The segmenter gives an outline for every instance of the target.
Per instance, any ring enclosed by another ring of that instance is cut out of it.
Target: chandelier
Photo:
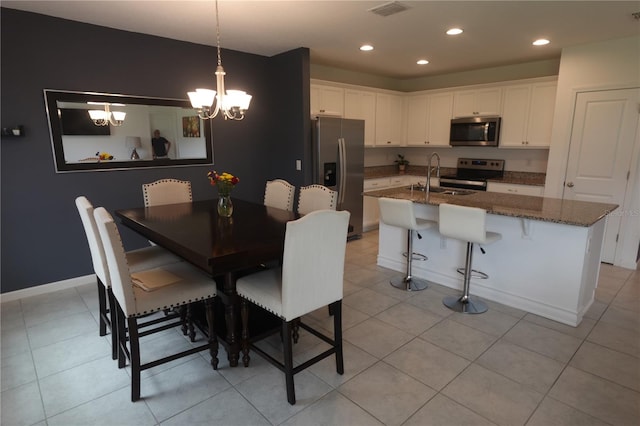
[[[116,126],[121,126],[125,120],[126,112],[120,111],[111,111],[110,108],[111,105],[118,107],[124,107],[124,104],[113,104],[98,102],[88,102],[88,104],[93,105],[104,105],[104,110],[89,110],[88,112],[93,122],[96,126],[105,126],[109,125]]]
[[[218,1],[216,0],[215,4],[216,8],[216,28],[217,50],[217,67],[215,71],[217,90],[199,88],[192,92],[188,92],[189,98],[193,107],[198,110],[198,116],[202,119],[213,119],[221,110],[225,119],[236,120],[240,120],[244,119],[245,113],[249,106],[252,96],[241,90],[229,90],[225,91],[224,80],[225,72],[222,66],[221,58],[220,35],[218,9]],[[212,106],[217,99],[215,107]]]

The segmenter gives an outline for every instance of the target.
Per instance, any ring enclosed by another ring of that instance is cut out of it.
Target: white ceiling
[[[561,48],[640,34],[640,22],[631,15],[640,11],[640,1],[400,1],[408,10],[384,18],[367,10],[389,1],[319,1],[309,0],[271,1],[219,0],[221,43],[223,48],[270,56],[299,47],[310,47],[312,63],[400,79],[412,78],[554,58],[559,58]],[[215,3],[211,1],[2,1],[2,6],[130,31],[215,46]],[[466,32],[455,37],[445,35],[446,29],[454,26],[462,27]],[[542,37],[552,41],[545,47],[532,47],[532,40]],[[364,53],[357,49],[364,43],[375,45],[375,51]],[[427,58],[431,63],[423,67],[416,65],[416,59]]]

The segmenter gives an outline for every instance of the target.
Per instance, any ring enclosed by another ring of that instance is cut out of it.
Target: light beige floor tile
[[[619,292],[612,302],[611,301],[610,306],[615,308],[627,310],[635,312],[636,314],[640,313],[640,297],[635,298],[631,298]]]
[[[596,320],[584,317],[580,324],[576,327],[574,327],[533,314],[529,313],[525,315],[524,320],[547,328],[552,329],[579,339],[584,339],[590,332],[596,323]]]
[[[497,342],[488,350],[477,359],[477,364],[503,375],[517,382],[530,387],[542,393],[546,393],[563,370],[565,364],[513,344],[502,340]]]
[[[450,382],[471,363],[467,360],[452,353],[421,339],[414,339],[385,358],[384,361],[434,389],[440,390]]]
[[[600,321],[604,323],[608,323],[624,329],[635,330],[640,330],[640,311],[637,311],[622,309],[610,306],[604,313],[601,318]]]
[[[601,263],[600,270],[600,276],[605,276],[609,277],[616,278],[623,281],[627,280],[634,272],[634,271],[624,268],[614,266],[610,264],[605,263]]]
[[[76,313],[88,311],[87,306],[75,288],[71,288],[50,293],[34,296],[21,300],[22,311],[26,326],[30,327],[37,324],[53,320],[57,320]]]
[[[240,425],[267,426],[272,425],[253,406],[234,389],[228,389],[186,410],[162,423],[163,426],[207,425]]]
[[[617,425],[636,425],[640,416],[640,393],[631,390],[572,367],[568,366],[549,393],[550,396],[581,411],[606,422]]]
[[[612,302],[616,295],[617,291],[610,288],[600,287],[596,287],[594,295],[595,300],[608,304]]]
[[[301,412],[295,415],[285,422],[280,426],[287,426],[330,425],[382,426],[383,424],[357,405],[336,391],[333,391]]]
[[[441,321],[441,317],[435,315],[412,305],[405,303],[400,303],[376,315],[376,318],[381,320],[415,336],[419,335],[434,325]]]
[[[623,329],[607,322],[599,322],[593,329],[587,338],[588,341],[602,345],[611,349],[631,355],[640,359],[640,330]]]
[[[413,297],[407,300],[407,303],[409,303],[443,318],[447,317],[453,314],[454,312],[445,306],[442,301],[445,295],[436,290],[432,291],[428,290],[420,292]]]
[[[383,295],[402,301],[405,301],[415,296],[416,292],[411,291],[407,291],[403,289],[399,289],[391,285],[389,277],[384,277],[378,282],[369,288]]]
[[[274,370],[251,378],[234,387],[259,411],[273,424],[279,424],[309,406],[333,389],[308,371],[302,371],[294,376],[294,381],[296,400],[296,405],[290,405],[287,400],[285,378],[284,374],[279,370]]]
[[[608,424],[594,417],[588,415],[576,409],[549,397],[545,398],[527,423],[527,426],[603,426]]]
[[[543,355],[547,356],[563,363],[568,362],[578,348],[582,340],[526,321],[521,321],[508,332],[503,338],[510,342]]]
[[[490,426],[495,424],[443,395],[439,394],[433,398],[402,426]]]
[[[32,351],[34,363],[38,377],[41,379],[48,376],[86,363],[95,360],[106,357],[111,358],[111,346],[107,341],[96,333],[91,332],[39,348]]]
[[[435,395],[435,391],[407,375],[384,363],[380,362],[371,367],[340,387],[339,392],[370,413],[386,425],[400,425],[414,413],[427,401]]]
[[[362,349],[380,359],[397,349],[411,340],[413,336],[401,330],[375,318],[371,318],[347,330],[343,334],[343,339]]]
[[[50,321],[37,324],[27,328],[27,331],[32,349],[36,349],[48,345],[85,334],[94,333],[97,337],[99,334],[99,328],[98,323],[91,313],[87,311],[70,315],[61,321]]]
[[[34,424],[45,419],[45,414],[40,394],[40,390],[37,382],[34,381],[6,391],[3,391],[0,395],[0,424],[5,425],[29,425]]]
[[[343,299],[343,304],[356,309],[369,315],[375,315],[389,308],[390,307],[399,303],[397,299],[391,297],[385,296],[370,289],[366,288],[358,292],[350,295]]]
[[[440,347],[467,359],[473,361],[492,345],[498,339],[496,337],[448,319],[447,318],[425,332],[420,337]]]
[[[469,367],[442,391],[444,395],[459,403],[495,423],[499,425],[512,426],[510,425],[524,424],[531,414],[537,407],[544,395],[527,387],[484,368],[474,364]]]
[[[0,382],[1,384],[1,391],[13,388],[35,381],[37,378],[34,364],[31,352],[26,352],[21,354],[6,357],[4,356],[0,358],[1,366]]]
[[[518,322],[519,318],[514,317],[498,311],[491,309],[484,313],[479,315],[472,315],[460,313],[455,313],[447,318],[449,319],[498,337],[502,336]]]
[[[311,366],[308,370],[328,384],[335,388],[341,385],[377,362],[377,358],[348,342],[343,342],[343,355],[344,373],[341,375],[336,372],[336,367],[335,356],[330,356]]]
[[[364,287],[368,287],[373,285],[383,279],[378,272],[362,267],[362,265],[357,265],[360,267],[354,267],[344,271],[344,279],[348,280],[354,284]]]
[[[587,372],[640,392],[640,361],[638,358],[597,345],[590,342],[585,342],[571,360],[570,365],[576,368]]]
[[[602,315],[607,308],[608,304],[601,302],[595,299],[591,306],[584,315],[583,318],[587,318],[595,320],[599,320]]]
[[[18,325],[11,328],[3,328],[0,334],[0,355],[3,357],[8,357],[28,352],[31,350],[27,332],[26,326],[22,325]]]
[[[146,403],[132,403],[130,389],[126,387],[90,401],[47,419],[48,426],[92,425],[121,425],[152,426],[158,424]],[[113,408],[118,406],[118,410]]]
[[[622,288],[625,282],[628,277],[620,277],[608,275],[605,273],[601,273],[598,278],[597,288],[604,289],[616,293]]]
[[[524,317],[528,312],[512,307],[487,299],[483,299],[485,303],[486,303],[490,310],[495,310],[520,319]]]

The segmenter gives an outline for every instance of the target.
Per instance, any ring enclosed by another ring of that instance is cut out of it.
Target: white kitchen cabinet
[[[310,87],[310,104],[311,115],[326,114],[340,116],[344,116],[344,89],[337,87],[311,84]]]
[[[370,197],[365,195],[363,198],[363,231],[367,231],[378,228],[379,216],[378,197]],[[366,179],[365,178],[363,187],[364,192],[378,190],[388,188],[390,185],[390,178],[386,178]]]
[[[407,125],[406,129],[407,141],[407,146],[449,146],[450,121],[452,116],[453,97],[453,93],[448,92],[429,95],[421,95],[407,98]]]
[[[360,119],[365,121],[365,133],[364,142],[365,146],[375,146],[375,140],[376,105],[376,94],[372,92],[349,89],[345,89],[344,94],[344,118]]]
[[[487,88],[461,91],[455,91],[454,98],[453,117],[459,117],[479,116],[488,115],[499,115],[501,110],[501,103],[502,91],[500,87]]]
[[[543,196],[544,190],[544,186],[513,184],[504,183],[488,181],[487,184],[487,191],[490,192],[506,193],[522,195],[537,196]]]
[[[402,136],[403,128],[402,121],[404,113],[403,106],[403,96],[384,93],[377,93],[376,98],[375,142],[375,146],[398,146],[402,145]]]
[[[502,118],[500,142],[499,146],[511,148],[548,148],[550,144],[556,94],[557,82],[553,81],[523,85],[508,86],[504,88],[504,94]]]

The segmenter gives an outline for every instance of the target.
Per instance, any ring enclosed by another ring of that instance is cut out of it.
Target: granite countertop
[[[545,186],[546,173],[541,173],[523,172],[505,171],[502,178],[487,179],[491,182],[528,185],[537,186]],[[394,165],[384,166],[364,167],[364,179],[370,179],[399,176],[398,168]],[[413,166],[409,165],[406,170],[404,175],[418,176],[426,178],[427,172],[427,166]],[[456,168],[441,167],[441,175],[452,174],[456,174]]]
[[[400,199],[409,199],[416,203],[434,205],[438,205],[442,203],[448,203],[485,209],[489,213],[520,218],[537,220],[577,226],[589,227],[617,208],[617,204],[610,204],[521,195],[476,191],[469,195],[446,195],[438,193],[430,193],[428,202],[423,191],[411,191],[405,188],[390,188],[388,189],[366,192],[366,196],[379,197],[386,197]]]

